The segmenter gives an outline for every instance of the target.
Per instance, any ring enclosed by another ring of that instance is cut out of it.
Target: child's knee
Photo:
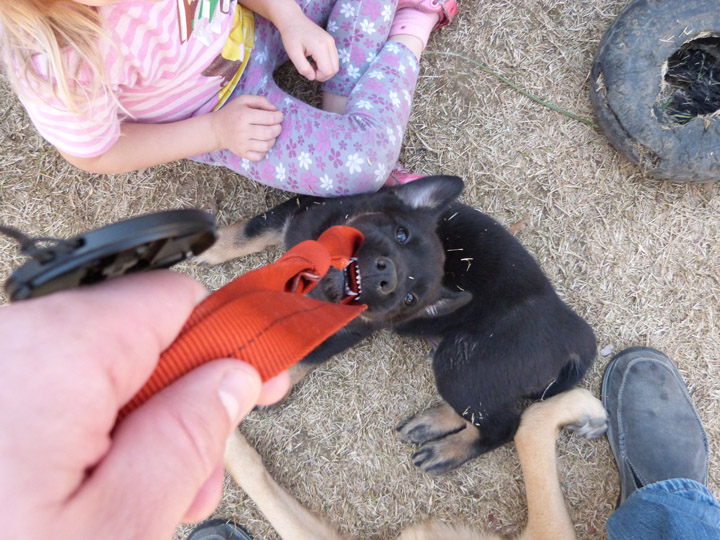
[[[385,170],[372,170],[368,168],[348,176],[347,185],[349,192],[348,194],[359,194],[363,193],[376,192],[385,184],[389,170],[388,170],[386,175]]]

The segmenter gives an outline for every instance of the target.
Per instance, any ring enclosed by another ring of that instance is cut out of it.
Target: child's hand
[[[280,31],[284,47],[290,59],[300,74],[311,80],[326,81],[336,74],[339,69],[338,51],[333,37],[303,14],[300,19],[296,19],[290,23],[278,28]],[[308,57],[312,57],[312,61],[308,61]]]
[[[215,134],[218,140],[218,148],[227,149],[236,154],[251,161],[258,161],[262,160],[275,143],[277,137],[282,131],[281,124],[283,117],[282,112],[263,96],[249,95],[242,95],[226,103],[224,107],[212,113],[212,123]]]

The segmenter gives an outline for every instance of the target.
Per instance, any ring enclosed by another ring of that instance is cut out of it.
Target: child
[[[134,0],[13,0],[0,6],[0,46],[8,75],[38,130],[71,164],[90,172],[111,174],[125,172],[188,157],[206,163],[223,165],[251,179],[292,192],[329,196],[376,190],[386,182],[398,156],[418,72],[418,60],[432,29],[449,23],[458,8],[453,0],[393,0],[239,0]],[[304,77],[323,82],[323,112],[282,92],[272,79],[273,70],[289,58]],[[403,174],[389,181],[407,181],[413,177]]]

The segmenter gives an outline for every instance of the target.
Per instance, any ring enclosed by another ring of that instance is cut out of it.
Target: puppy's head
[[[455,310],[470,300],[469,293],[451,291],[442,286],[445,259],[443,245],[437,234],[437,222],[439,215],[459,196],[464,184],[458,177],[434,176],[417,180],[411,183],[382,190],[375,194],[362,196],[362,202],[345,218],[345,224],[361,230],[365,239],[357,254],[357,260],[344,271],[329,273],[318,286],[326,300],[337,301],[349,295],[354,297],[356,302],[365,304],[369,307],[364,314],[365,318],[384,325],[395,325],[420,316],[439,316]]]

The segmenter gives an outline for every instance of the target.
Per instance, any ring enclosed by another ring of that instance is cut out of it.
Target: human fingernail
[[[249,365],[242,363],[238,363],[238,367],[225,374],[219,385],[218,394],[231,422],[234,424],[238,423],[249,411],[256,401],[260,386],[259,374]],[[247,398],[241,401],[241,396]]]

